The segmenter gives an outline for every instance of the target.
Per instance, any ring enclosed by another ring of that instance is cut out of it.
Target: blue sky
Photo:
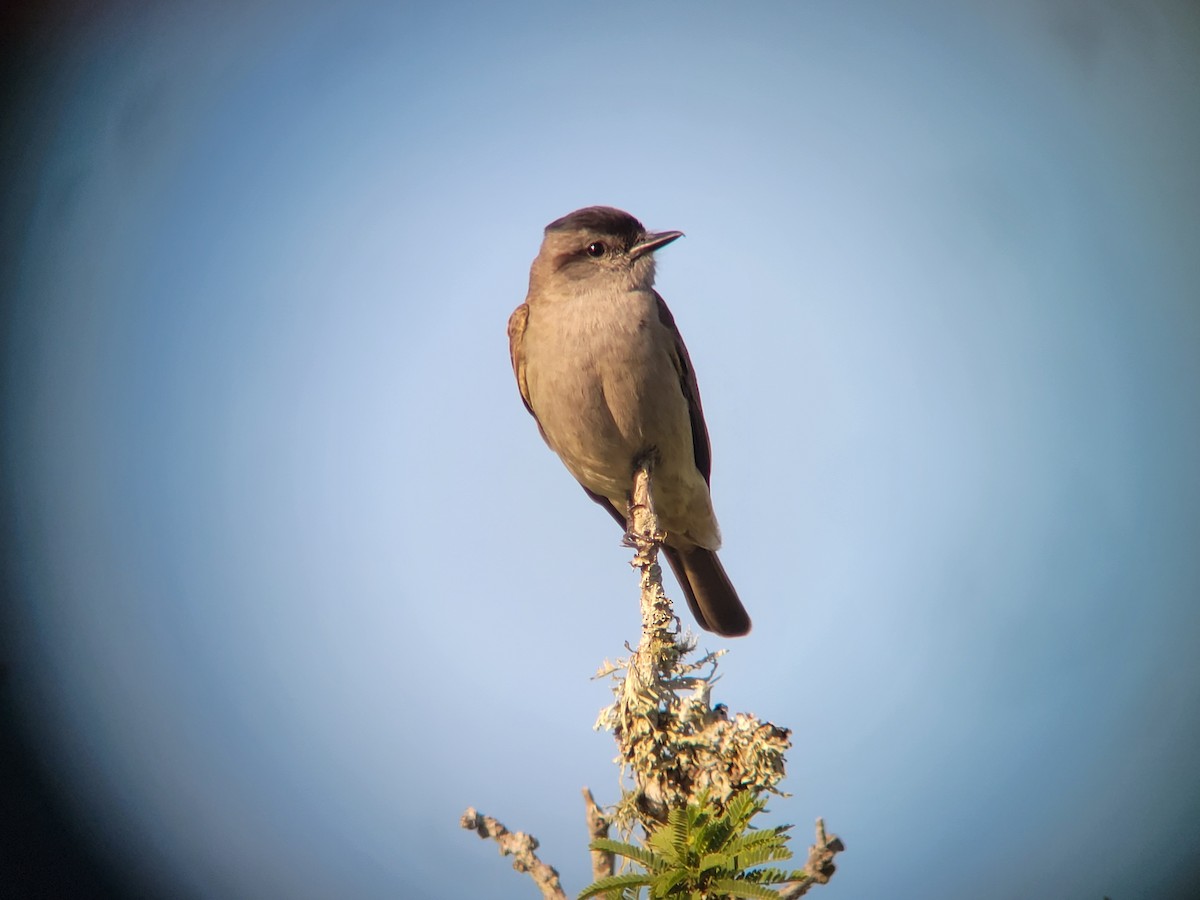
[[[542,444],[511,379],[504,331],[546,223],[579,206],[604,202],[688,236],[659,254],[659,281],[697,367],[713,448],[713,496],[726,541],[722,557],[756,624],[728,649],[715,699],[794,729],[786,798],[771,803],[773,821],[795,823],[799,850],[819,815],[849,846],[822,897],[1171,897],[1195,871],[1200,832],[1200,352],[1200,17],[1183,4],[383,4],[351,2],[173,10],[117,7],[77,18],[29,81],[3,205],[13,258],[5,387],[5,466],[19,586],[5,621],[12,684],[33,744],[106,854],[150,894],[191,897],[530,897],[532,885],[456,822],[468,804],[535,835],[573,893],[588,880],[580,787],[617,799],[613,744],[589,728],[608,690],[589,676],[637,635],[636,585],[617,531]]]

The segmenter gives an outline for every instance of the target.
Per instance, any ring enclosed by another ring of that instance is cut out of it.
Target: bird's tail
[[[692,613],[700,626],[706,630],[725,636],[741,636],[747,634],[751,627],[750,619],[715,552],[701,547],[679,548],[664,545],[662,549],[683,590]]]

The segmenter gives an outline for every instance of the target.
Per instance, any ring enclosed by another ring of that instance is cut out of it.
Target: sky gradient
[[[771,802],[771,821],[795,823],[800,853],[819,815],[848,845],[822,898],[1180,897],[1200,872],[1200,14],[1187,3],[402,4],[102,5],[32,33],[13,70],[3,148],[4,331],[5,687],[27,750],[131,896],[529,898],[534,887],[456,821],[469,804],[537,837],[572,895],[589,880],[580,787],[617,799],[612,740],[589,728],[609,689],[589,676],[637,636],[637,590],[618,531],[541,442],[513,384],[504,331],[547,223],[577,207],[602,202],[688,236],[658,254],[658,282],[692,353],[713,444],[713,499],[726,538],[722,558],[756,624],[749,638],[729,641],[714,699],[794,730],[786,798]]]

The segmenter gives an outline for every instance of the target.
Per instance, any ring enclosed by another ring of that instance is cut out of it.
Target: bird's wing
[[[711,448],[700,399],[698,385],[688,352],[671,313],[661,295],[655,292],[660,322],[670,331],[673,337],[672,359],[679,376],[681,389],[687,403],[693,439],[694,455],[697,468],[707,483],[710,479],[711,469]]]
[[[529,307],[527,303],[523,303],[514,310],[506,326],[509,340],[511,362],[523,403],[530,414],[537,418],[530,403],[528,388],[525,371],[525,361],[523,349],[523,341],[529,314]]]

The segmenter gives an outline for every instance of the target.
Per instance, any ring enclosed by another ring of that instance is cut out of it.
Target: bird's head
[[[641,222],[628,213],[611,207],[594,206],[577,210],[549,224],[531,275],[533,280],[564,281],[584,289],[650,289],[654,281],[654,252],[684,235],[679,231],[648,232]]]

